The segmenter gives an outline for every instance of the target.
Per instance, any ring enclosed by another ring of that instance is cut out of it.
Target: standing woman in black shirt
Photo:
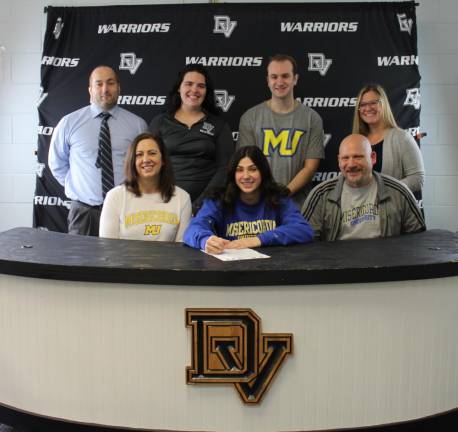
[[[177,185],[189,193],[193,204],[194,212],[199,208],[205,193],[214,187],[224,186],[226,167],[234,149],[231,131],[228,125],[219,115],[219,111],[215,103],[214,88],[208,72],[201,65],[189,65],[179,72],[177,79],[169,95],[169,111],[154,117],[149,126],[151,132],[162,137],[171,160]]]

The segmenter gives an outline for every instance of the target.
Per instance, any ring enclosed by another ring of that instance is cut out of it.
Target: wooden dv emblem
[[[185,310],[187,328],[191,326],[192,334],[192,365],[186,368],[186,379],[188,384],[203,383],[210,384],[233,383],[245,403],[258,403],[268,388],[277,371],[288,354],[292,352],[292,334],[274,333],[261,334],[261,321],[257,314],[251,309],[231,309],[209,308],[199,309],[189,308]]]

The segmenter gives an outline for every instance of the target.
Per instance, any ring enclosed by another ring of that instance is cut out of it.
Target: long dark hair
[[[142,196],[139,186],[138,180],[139,176],[136,167],[136,152],[138,144],[145,139],[152,139],[157,143],[162,159],[163,164],[160,171],[159,188],[162,198],[165,203],[169,202],[175,191],[173,170],[162,139],[157,135],[149,133],[142,133],[135,138],[131,144],[127,152],[125,162],[125,175],[126,179],[124,183],[127,189],[138,197]]]
[[[215,100],[213,83],[207,70],[199,64],[191,64],[179,71],[177,78],[169,94],[169,108],[168,110],[169,114],[174,115],[177,110],[181,107],[182,101],[179,93],[179,89],[187,72],[196,72],[204,76],[206,85],[206,94],[202,105],[202,109],[207,112],[211,113],[215,115],[219,115],[220,111],[216,105]]]
[[[257,146],[246,146],[238,149],[233,155],[228,165],[226,179],[225,187],[221,189],[214,191],[211,198],[219,200],[224,208],[232,212],[234,210],[235,204],[240,194],[240,190],[235,181],[235,173],[240,160],[246,157],[250,158],[260,172],[261,176],[261,182],[260,187],[261,193],[264,197],[267,206],[274,209],[279,207],[281,199],[289,195],[289,191],[286,187],[279,184],[274,181],[270,167],[266,157]]]

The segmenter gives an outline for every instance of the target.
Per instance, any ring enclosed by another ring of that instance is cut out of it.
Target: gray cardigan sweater
[[[413,192],[420,191],[423,185],[425,175],[422,155],[418,146],[411,134],[399,128],[391,128],[385,136],[383,146],[382,173],[387,174],[403,182]]]

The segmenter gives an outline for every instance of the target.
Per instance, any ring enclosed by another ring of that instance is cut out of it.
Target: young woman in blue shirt
[[[261,150],[256,146],[246,146],[237,150],[229,163],[225,187],[216,191],[206,200],[198,213],[191,221],[184,235],[184,243],[192,247],[201,249],[214,254],[220,253],[227,249],[253,248],[263,246],[284,245],[309,242],[313,240],[313,230],[300,213],[297,207],[289,197],[287,188],[274,182],[268,162]]]

